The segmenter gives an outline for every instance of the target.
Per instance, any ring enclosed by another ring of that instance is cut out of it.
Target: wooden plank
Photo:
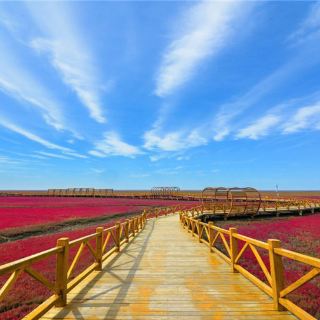
[[[41,319],[64,319],[68,320],[83,319],[89,320],[128,319],[215,319],[252,319],[291,320],[296,318],[287,312],[274,311],[272,299],[239,273],[233,273],[229,265],[215,252],[209,254],[207,246],[199,243],[197,238],[193,238],[179,224],[179,217],[171,215],[160,219],[149,220],[146,226],[137,237],[121,250],[121,254],[113,254],[104,261],[101,272],[94,271],[68,293],[68,305],[63,308],[52,308]]]

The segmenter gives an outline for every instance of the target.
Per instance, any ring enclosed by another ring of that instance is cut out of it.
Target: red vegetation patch
[[[190,205],[190,202],[182,202],[171,200],[155,200],[133,199],[92,198],[45,197],[0,197],[0,230],[7,230],[13,228],[22,228],[51,223],[58,223],[63,221],[84,218],[89,218],[101,216],[108,216],[123,213],[128,213],[138,211],[148,207],[161,206],[172,206],[180,204],[185,204]]]
[[[61,198],[39,197],[0,197],[0,230],[15,227],[21,227],[21,229],[27,225],[44,225],[50,222],[59,222],[81,217],[92,217],[102,215],[110,216],[119,213],[125,214],[129,212],[141,211],[142,209],[152,207],[160,207],[181,205],[184,207],[194,206],[194,202],[183,202],[168,200],[118,199],[94,198]],[[34,309],[42,302],[53,294],[45,286],[34,280],[24,272],[18,279],[14,286],[5,300],[0,302],[0,320],[18,320]],[[121,222],[126,218],[113,220],[103,225],[92,226],[70,231],[58,232],[53,234],[33,237],[6,243],[0,244],[0,265],[46,250],[55,246],[58,238],[67,237],[71,240],[94,233],[97,226],[102,226],[106,228],[114,225],[116,221]],[[56,260],[54,255],[31,266],[52,282],[55,282],[55,272]],[[89,250],[85,249],[73,273],[73,277],[78,274],[94,262]],[[70,250],[70,264],[78,248],[78,246]],[[9,274],[5,277],[0,277],[0,288],[8,278]],[[91,246],[95,249],[95,241],[90,241]]]

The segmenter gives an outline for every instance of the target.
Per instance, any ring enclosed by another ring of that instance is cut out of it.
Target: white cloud
[[[104,169],[92,168],[91,169],[91,170],[93,173],[100,174],[104,173],[106,171]]]
[[[0,24],[4,27],[10,32],[14,33],[20,26],[17,20],[10,18],[7,14],[6,15],[4,11],[0,12]]]
[[[102,152],[95,150],[90,150],[88,153],[93,156],[103,158],[107,157],[106,156],[106,154]]]
[[[236,135],[236,138],[247,138],[251,139],[256,140],[269,134],[272,128],[279,123],[281,119],[279,116],[275,115],[269,114],[258,119],[253,123],[246,127],[242,129],[240,129]]]
[[[235,99],[220,106],[217,113],[212,118],[207,126],[211,128],[206,130],[213,132],[213,139],[216,141],[220,141],[230,134],[235,131],[235,124],[234,119],[238,117],[251,108],[255,107],[260,100],[271,92],[276,89],[279,90],[286,82],[289,78],[298,74],[298,73],[319,63],[319,56],[309,56],[307,51],[307,53],[298,54],[290,60],[266,77],[261,80],[246,92]]]
[[[197,69],[200,63],[206,58],[217,54],[230,40],[231,36],[235,31],[237,18],[241,17],[245,10],[243,9],[250,6],[246,3],[244,7],[240,1],[233,2],[229,1],[213,2],[215,1],[203,1],[194,5],[187,11],[179,22],[180,31],[171,42],[163,56],[161,65],[156,78],[156,88],[155,93],[159,96],[166,96],[174,91],[190,79]]]
[[[154,171],[155,174],[166,175],[175,175],[181,173],[181,170],[185,168],[182,166],[175,166],[177,167],[169,168],[164,168],[158,169]]]
[[[72,11],[67,4],[60,2],[50,3],[35,4],[29,3],[28,5],[35,21],[36,21],[44,35],[33,39],[30,44],[36,51],[48,54],[51,64],[59,73],[64,83],[70,87],[76,94],[79,99],[88,110],[91,117],[97,122],[102,123],[106,121],[101,100],[101,94],[103,87],[99,80],[98,72],[94,62],[90,49],[81,35],[82,31],[77,26]]]
[[[190,156],[182,155],[175,158],[177,159],[175,160],[179,161],[190,160]]]
[[[117,133],[111,131],[104,133],[104,137],[102,140],[95,143],[95,149],[88,152],[90,154],[97,157],[118,156],[122,156],[132,158],[143,153],[138,147],[131,145],[121,140]]]
[[[43,156],[51,158],[55,158],[62,159],[71,160],[72,158],[62,155],[58,154],[51,153],[47,152],[39,151],[36,153],[39,154]]]
[[[217,113],[213,117],[211,120],[210,125],[213,131],[213,139],[216,141],[221,141],[234,131],[234,127],[233,120],[242,114],[248,109],[253,107],[260,99],[269,93],[272,89],[278,85],[280,86],[283,81],[291,74],[301,67],[301,64],[295,61],[291,61],[266,77],[256,84],[245,93],[235,99],[220,106]]]
[[[151,150],[172,151],[176,151],[183,150],[203,145],[207,144],[207,140],[203,137],[195,130],[194,130],[189,133],[183,131],[179,131],[167,133],[161,136],[157,131],[157,129],[153,129],[148,131],[144,134],[144,148]]]
[[[27,103],[29,107],[33,107],[40,112],[46,123],[58,130],[66,130],[69,128],[65,123],[60,103],[58,103],[48,90],[28,71],[10,48],[5,45],[4,39],[0,38],[0,50],[1,54],[0,65],[1,72],[0,75],[0,90],[17,100],[23,101]]]
[[[74,151],[64,151],[63,153],[70,156],[78,158],[84,159],[88,158],[88,156],[80,154]]]
[[[293,43],[296,44],[300,44],[309,40],[315,40],[315,38],[319,38],[320,36],[320,3],[319,1],[313,4],[312,4],[309,12],[308,15],[300,25],[296,31],[289,36],[288,40]]]
[[[44,139],[37,135],[32,133],[29,131],[14,124],[3,118],[0,118],[0,126],[1,126],[26,138],[29,140],[33,141],[42,145],[48,148],[49,149],[54,149],[59,150],[63,152],[72,152],[72,150],[68,148],[55,144],[45,139]]]
[[[0,164],[18,164],[21,162],[19,161],[10,159],[10,158],[6,156],[1,156],[0,154]]]
[[[288,119],[283,128],[283,133],[288,134],[288,133],[292,133],[305,129],[309,128],[314,129],[320,129],[320,103],[317,103],[317,104],[309,106],[302,107],[298,109],[292,117]]]

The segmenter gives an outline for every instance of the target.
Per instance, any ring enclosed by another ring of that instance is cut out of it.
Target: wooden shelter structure
[[[230,216],[248,215],[253,216],[258,213],[261,205],[262,200],[261,195],[259,191],[255,189],[250,187],[242,188],[235,187],[231,188],[219,187],[214,188],[212,187],[208,187],[203,190],[201,195],[203,210],[206,211],[212,212],[217,215],[218,214],[224,215],[226,218]]]
[[[153,187],[151,190],[151,196],[154,198],[174,198],[179,196],[180,192],[180,188],[178,187]]]

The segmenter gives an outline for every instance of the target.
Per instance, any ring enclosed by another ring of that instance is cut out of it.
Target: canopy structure
[[[253,188],[248,187],[246,188],[239,188],[235,187],[231,188],[219,187],[214,188],[212,187],[206,187],[202,192],[202,204],[205,211],[211,211],[216,214],[220,214],[226,217],[238,215],[250,215],[252,216],[258,213],[261,203],[261,195],[259,191]]]
[[[49,189],[48,191],[48,195],[51,196],[65,196],[84,197],[97,197],[112,196],[113,194],[113,189],[104,189],[84,188],[69,188],[67,189]]]
[[[179,196],[180,190],[180,188],[178,187],[153,187],[151,190],[151,194],[153,197],[162,198],[175,197]]]

